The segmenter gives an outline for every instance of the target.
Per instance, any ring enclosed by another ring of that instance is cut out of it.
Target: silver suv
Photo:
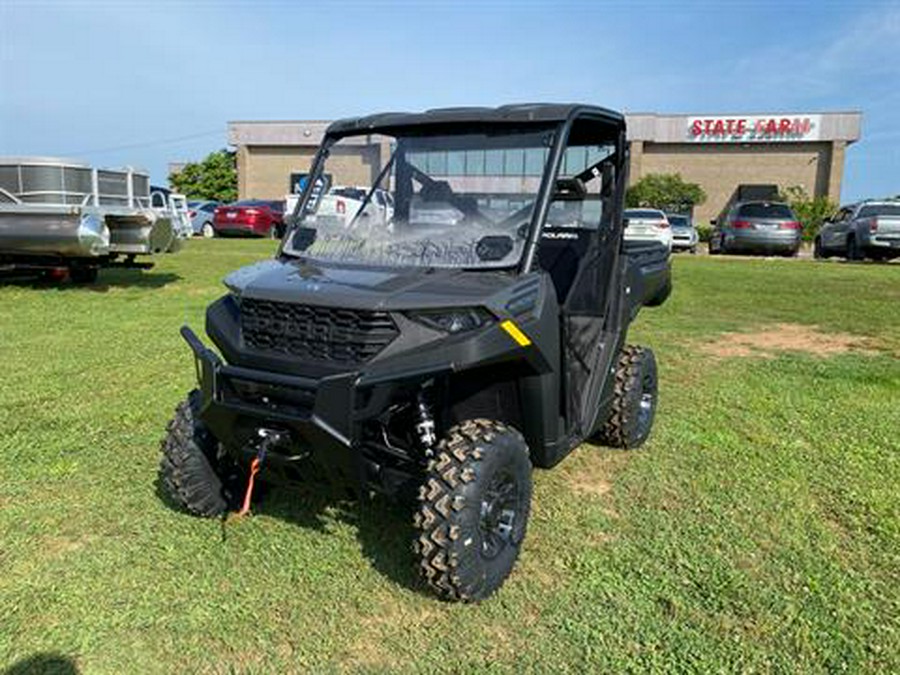
[[[699,236],[690,216],[682,214],[667,213],[666,215],[671,226],[672,232],[672,250],[687,250],[694,254],[696,253]]]
[[[863,260],[868,257],[877,260],[889,260],[900,256],[900,201],[867,201],[841,208],[836,217],[823,225],[814,241],[814,257],[821,259],[837,255],[851,260]]]
[[[783,203],[762,201],[735,202],[719,219],[712,220],[715,227],[710,240],[710,253],[756,253],[794,256],[801,246],[802,226],[788,205]]]

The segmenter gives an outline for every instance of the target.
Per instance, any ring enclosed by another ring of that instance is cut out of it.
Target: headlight
[[[452,334],[470,331],[482,327],[493,319],[492,315],[485,309],[478,307],[474,308],[451,308],[436,310],[415,311],[406,313],[407,317],[421,324],[433,329]]]

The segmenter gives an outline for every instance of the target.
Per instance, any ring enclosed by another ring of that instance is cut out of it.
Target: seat
[[[549,273],[553,282],[557,296],[558,302],[561,306],[567,297],[577,274],[580,264],[587,250],[591,230],[582,228],[567,228],[545,227],[538,249],[537,255],[539,267]]]

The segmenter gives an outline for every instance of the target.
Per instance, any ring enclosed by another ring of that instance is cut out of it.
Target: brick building
[[[782,188],[800,185],[811,195],[826,195],[839,202],[846,148],[860,137],[861,114],[855,111],[810,114],[784,113],[717,115],[667,115],[638,113],[626,115],[631,154],[631,182],[649,173],[680,173],[685,180],[701,184],[707,194],[707,202],[695,210],[695,220],[700,223],[718,214],[738,184],[775,184]],[[236,148],[240,198],[280,198],[292,190],[309,166],[329,121],[238,121],[229,123],[228,142]],[[332,154],[329,164],[337,184],[370,185],[389,149],[384,141],[361,137],[343,142]],[[470,159],[458,169],[487,182],[494,174],[512,175],[508,159],[492,166],[489,160],[474,165]],[[526,156],[511,170],[525,178],[540,170],[539,164]]]

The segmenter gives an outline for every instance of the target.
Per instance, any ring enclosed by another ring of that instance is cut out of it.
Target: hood
[[[508,273],[488,270],[472,271],[436,268],[373,268],[328,264],[299,260],[271,260],[238,270],[225,278],[225,285],[233,292],[245,297],[282,302],[361,309],[397,310],[404,309],[469,306],[480,303],[514,280]]]

